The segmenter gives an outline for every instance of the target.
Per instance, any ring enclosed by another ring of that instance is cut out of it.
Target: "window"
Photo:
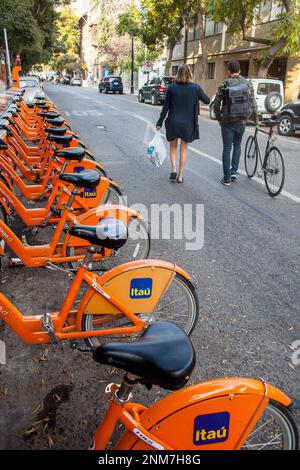
[[[206,19],[205,32],[205,36],[211,36],[219,34],[221,34],[223,29],[223,24],[221,23],[217,23],[214,21],[208,18]]]
[[[271,13],[270,17],[270,21],[272,21],[277,20],[279,16],[283,14],[285,12],[285,8],[282,2],[278,0],[273,0],[272,3]]]
[[[178,72],[179,67],[177,64],[176,66],[172,66],[172,76],[176,76]]]
[[[267,96],[269,93],[274,92],[281,93],[281,91],[280,84],[265,82],[266,83],[262,82],[258,84],[257,93],[257,95],[262,95]]]
[[[188,31],[188,41],[192,41],[199,40],[200,38],[200,29],[196,19],[195,18],[194,24],[189,26]]]
[[[207,79],[215,79],[215,71],[216,67],[214,66],[217,64],[213,63],[208,63],[207,75]]]

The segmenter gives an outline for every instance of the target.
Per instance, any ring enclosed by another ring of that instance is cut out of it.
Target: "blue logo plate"
[[[229,435],[229,426],[230,416],[228,412],[221,412],[219,413],[209,414],[205,415],[201,415],[195,418],[194,427],[194,437],[193,439],[194,445],[204,445],[218,443],[223,442],[227,440]]]
[[[141,299],[150,298],[152,294],[152,286],[153,280],[150,278],[135,278],[137,279],[132,279],[130,285],[130,298],[135,299]]]

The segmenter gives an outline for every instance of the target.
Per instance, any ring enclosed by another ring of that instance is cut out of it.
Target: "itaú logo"
[[[3,317],[7,316],[7,315],[10,313],[6,310],[1,306],[0,307],[0,316]]]
[[[211,414],[203,415],[196,417],[194,424],[194,445],[204,445],[223,442],[226,441],[229,435],[229,426],[230,416],[228,412],[220,412]]]
[[[137,279],[132,279],[130,285],[130,298],[135,299],[141,299],[150,298],[152,294],[152,282],[153,282],[151,278],[135,278]]]
[[[13,241],[12,240],[6,232],[1,228],[0,229],[0,238],[2,238],[8,241],[9,242]]]

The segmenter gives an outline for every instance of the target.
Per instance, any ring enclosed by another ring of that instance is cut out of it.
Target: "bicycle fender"
[[[261,380],[242,378],[228,378],[214,380],[185,388],[163,399],[141,413],[139,417],[140,426],[151,432],[153,439],[158,438],[175,449],[210,450],[233,450],[241,448],[248,436],[252,431],[263,413],[270,399],[278,401],[285,406],[289,406],[291,400],[281,391]],[[133,450],[148,449],[152,448],[140,440],[132,432],[127,431],[121,439],[116,449],[120,450],[129,449]],[[177,432],[184,428],[184,433]]]
[[[99,276],[93,273],[88,273],[87,276],[90,280],[91,287],[84,296],[78,310],[77,319],[77,328],[81,330],[82,318],[84,313],[90,314],[102,312],[115,314],[120,312],[112,303],[114,297],[134,313],[150,313],[154,311],[158,302],[172,281],[176,272],[190,281],[190,276],[182,269],[174,264],[165,261],[155,260],[140,260],[122,264]],[[135,287],[140,284],[144,284],[136,292]]]

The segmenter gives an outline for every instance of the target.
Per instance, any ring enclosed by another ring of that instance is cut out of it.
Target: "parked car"
[[[121,77],[117,76],[109,76],[111,77],[106,77],[100,80],[98,87],[99,93],[105,92],[106,93],[112,92],[113,94],[117,92],[120,94],[124,93],[123,92],[123,85]]]
[[[70,78],[65,76],[63,77],[61,77],[59,82],[62,84],[69,85],[70,83]]]
[[[70,81],[70,85],[73,86],[81,86],[82,84],[81,79],[76,77],[72,78]]]
[[[31,104],[34,103],[35,97],[38,96],[45,96],[42,85],[40,82],[39,78],[35,76],[25,76],[19,78],[20,88],[25,88],[25,92],[23,96],[24,99],[27,104]]]
[[[255,99],[257,104],[257,107],[260,118],[269,118],[271,115],[280,110],[283,104],[284,90],[283,81],[272,79],[250,78],[253,86]],[[216,119],[213,107],[216,94],[212,98],[210,105],[210,115],[211,119]]]
[[[278,120],[278,134],[285,136],[289,136],[294,134],[296,130],[300,130],[300,99],[293,102],[289,102],[282,107],[280,112],[277,116]]]
[[[163,103],[165,99],[167,91],[169,85],[175,81],[175,78],[170,76],[163,76],[159,77],[154,77],[150,80],[145,83],[143,87],[139,90],[138,101],[142,103],[146,100],[150,100],[151,104],[155,105],[159,103]]]

